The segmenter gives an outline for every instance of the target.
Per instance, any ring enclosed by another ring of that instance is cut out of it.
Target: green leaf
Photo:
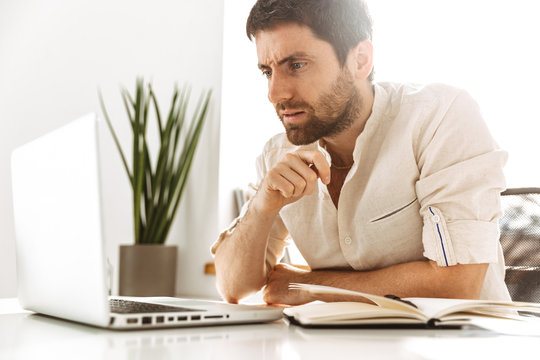
[[[184,191],[207,113],[211,96],[211,91],[201,94],[191,121],[187,125],[186,120],[191,89],[185,86],[180,90],[175,86],[167,119],[162,118],[157,99],[150,83],[146,85],[142,78],[137,78],[134,99],[125,88],[122,92],[122,100],[132,129],[132,171],[130,171],[125,157],[108,116],[100,93],[100,99],[108,125],[120,154],[131,184],[133,194],[133,210],[135,243],[165,243]],[[148,148],[147,131],[151,112],[156,119],[159,136],[159,144],[156,157],[152,157]],[[154,111],[150,109],[153,105]]]
[[[153,102],[157,121],[158,123],[158,129],[160,138],[160,142],[162,139],[162,135],[163,127],[161,118],[161,114],[159,108],[156,97],[152,89],[151,85],[148,86],[150,90],[149,94]]]
[[[170,203],[167,210],[167,220],[158,231],[159,234],[167,234],[170,229],[181,200],[183,192],[187,183],[188,176],[190,171],[195,152],[207,113],[209,103],[211,95],[211,91],[208,91],[204,100],[204,104],[200,112],[196,112],[192,121],[192,131],[189,136],[179,163],[176,179],[174,186],[175,190],[174,201]],[[200,105],[203,100],[203,95],[201,95],[199,103]]]
[[[146,101],[145,97],[144,86],[142,79],[138,79],[136,83],[136,91],[135,110],[133,134],[133,164],[134,188],[133,197],[134,227],[135,239],[136,243],[140,243],[143,236],[141,230],[144,226],[144,221],[142,217],[141,206],[144,177],[145,158],[143,153],[143,149],[145,145],[145,123],[144,114],[146,113],[145,108]]]
[[[133,177],[130,172],[124,153],[120,144],[109,117],[104,103],[102,95],[101,90],[98,89],[98,94],[101,106],[106,122],[111,133],[114,141],[121,157],[124,168],[129,179],[132,187],[134,186],[133,181]]]

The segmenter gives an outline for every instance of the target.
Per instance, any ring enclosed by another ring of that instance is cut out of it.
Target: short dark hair
[[[269,29],[279,24],[288,23],[295,23],[309,27],[317,37],[331,44],[342,67],[344,66],[349,51],[362,41],[372,39],[372,21],[367,8],[363,0],[258,0],[253,7],[247,20],[246,29],[247,36],[251,41],[255,36],[257,31]],[[373,70],[368,80],[373,81]]]

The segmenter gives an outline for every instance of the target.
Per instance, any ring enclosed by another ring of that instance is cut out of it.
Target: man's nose
[[[273,104],[277,104],[277,103],[289,100],[293,97],[292,84],[286,79],[281,76],[277,75],[273,75],[269,82],[268,87],[268,97],[269,101]]]

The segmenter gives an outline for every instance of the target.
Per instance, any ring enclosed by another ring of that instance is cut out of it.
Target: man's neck
[[[366,87],[360,90],[361,96],[361,111],[355,119],[350,127],[344,131],[330,138],[322,138],[320,143],[329,153],[334,164],[338,166],[345,166],[352,165],[353,161],[353,153],[357,139],[364,129],[367,121],[371,114],[374,102],[374,93],[372,84],[367,84]]]

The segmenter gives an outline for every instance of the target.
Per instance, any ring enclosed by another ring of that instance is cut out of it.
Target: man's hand
[[[286,154],[279,163],[269,170],[262,182],[259,190],[255,196],[253,205],[258,212],[267,213],[276,213],[284,206],[298,200],[304,196],[312,194],[316,186],[317,178],[321,178],[321,181],[326,185],[330,183],[330,166],[323,154],[319,151],[297,151],[297,152]]]
[[[289,283],[302,282],[305,276],[311,272],[302,270],[286,264],[277,264],[269,274],[267,284],[263,291],[263,298],[266,303],[276,305],[299,305],[309,302],[313,300],[308,293],[297,290],[289,290]]]

